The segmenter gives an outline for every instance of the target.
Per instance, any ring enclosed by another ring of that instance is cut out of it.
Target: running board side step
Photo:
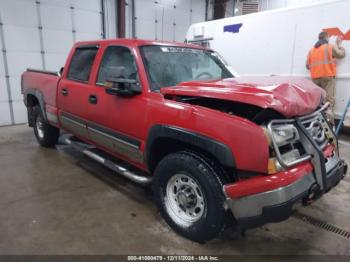
[[[75,149],[81,152],[85,155],[98,162],[108,168],[136,183],[145,185],[150,183],[152,182],[152,178],[144,176],[139,175],[116,163],[92,151],[95,147],[84,143],[82,142],[71,139],[73,137],[69,137],[64,139],[64,143],[71,146]]]

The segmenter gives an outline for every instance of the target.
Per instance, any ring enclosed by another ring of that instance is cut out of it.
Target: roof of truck
[[[104,39],[88,41],[84,41],[76,42],[74,46],[79,47],[87,45],[124,45],[136,47],[137,46],[155,45],[183,47],[200,49],[205,50],[211,50],[202,46],[193,44],[176,42],[167,41],[149,40],[136,39],[122,38],[117,38],[115,39]]]

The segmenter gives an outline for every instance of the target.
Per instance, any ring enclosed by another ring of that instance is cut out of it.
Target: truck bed
[[[56,90],[58,83],[60,79],[58,72],[40,70],[32,69],[27,69],[27,71],[22,74],[22,93],[27,93],[31,91],[31,90],[37,92],[41,92],[46,104],[53,107],[56,107]]]

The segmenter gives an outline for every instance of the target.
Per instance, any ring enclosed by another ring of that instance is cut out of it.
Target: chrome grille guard
[[[312,158],[312,154],[306,154],[302,156],[298,159],[294,161],[286,163],[283,159],[281,153],[273,135],[273,131],[272,129],[274,125],[289,124],[293,124],[297,127],[299,132],[302,129],[299,123],[301,123],[311,138],[316,142],[318,146],[322,149],[327,145],[328,141],[327,137],[325,133],[325,127],[321,125],[320,121],[324,121],[323,125],[327,125],[329,130],[330,128],[324,119],[322,113],[329,107],[330,103],[326,102],[321,108],[314,112],[308,115],[303,116],[292,119],[273,120],[268,124],[267,128],[269,132],[274,149],[276,153],[276,157],[280,163],[284,168],[289,168],[295,165],[308,160]],[[312,123],[312,125],[305,127],[304,123],[305,124]]]

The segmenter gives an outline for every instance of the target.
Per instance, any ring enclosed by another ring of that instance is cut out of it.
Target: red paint
[[[311,175],[313,168],[312,164],[310,162],[306,162],[286,171],[281,172],[276,174],[267,176],[265,175],[257,176],[237,182],[233,184],[223,186],[226,194],[229,198],[238,198],[242,197],[256,194],[276,189],[287,186],[295,182],[303,177],[307,175]]]
[[[168,42],[122,39],[102,40],[76,43],[73,48],[67,60],[61,77],[30,72],[24,72],[23,77],[24,89],[33,88],[42,92],[47,108],[53,113],[65,112],[88,121],[92,121],[110,129],[141,140],[141,150],[143,151],[147,142],[148,133],[151,127],[157,124],[170,125],[180,127],[207,136],[225,144],[231,149],[238,169],[261,173],[266,173],[269,154],[269,147],[267,138],[261,127],[245,119],[210,109],[166,99],[163,94],[167,93],[213,97],[253,104],[265,108],[273,108],[287,116],[306,114],[314,110],[317,106],[322,93],[321,89],[306,80],[302,79],[276,77],[264,78],[241,78],[218,81],[202,81],[183,83],[176,87],[165,88],[159,93],[150,91],[148,80],[138,46],[147,45],[163,45],[207,49],[196,45]],[[95,84],[101,60],[105,50],[109,45],[122,45],[130,48],[135,56],[142,92],[141,94],[130,98],[126,98],[109,95],[105,93],[105,88]],[[66,78],[71,59],[76,47],[82,45],[96,45],[100,46],[93,65],[88,83],[82,83],[71,81]],[[125,160],[147,171],[147,165],[133,162],[125,156],[113,153],[117,157]],[[94,105],[88,102],[88,96],[92,94],[98,96],[98,104]],[[65,97],[60,93],[64,87],[68,90],[69,96]],[[84,139],[91,143],[88,138]]]
[[[329,144],[330,145],[327,145],[323,151],[324,157],[327,158],[332,157],[330,156],[334,155],[335,147],[333,145]]]
[[[337,27],[333,27],[335,28],[329,28],[323,29],[323,31],[328,33],[329,37],[334,36],[338,36],[342,38],[344,40],[350,40],[350,30],[348,30],[345,34]]]
[[[264,108],[271,108],[279,112],[286,117],[291,117],[303,115],[313,112],[319,104],[321,99],[321,95],[324,95],[324,91],[307,79],[294,77],[282,77],[274,76],[272,77],[241,77],[229,79],[213,81],[205,81],[187,82],[181,83],[175,87],[164,88],[160,91],[164,94],[173,94],[191,96],[201,96],[228,100],[252,104]]]

